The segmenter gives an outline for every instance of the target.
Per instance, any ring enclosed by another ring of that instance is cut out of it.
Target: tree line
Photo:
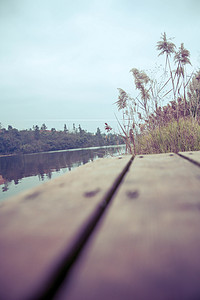
[[[77,129],[74,123],[73,127],[73,131],[69,131],[65,124],[62,131],[59,131],[54,128],[48,130],[46,125],[42,124],[41,128],[37,125],[36,125],[29,129],[23,130],[19,130],[9,125],[7,129],[0,126],[0,155],[17,154],[24,154],[40,152],[61,150],[79,148],[102,146],[121,144],[123,144],[123,139],[115,134],[109,133],[108,134],[102,133],[98,127],[96,133],[90,133],[85,130],[79,125]]]

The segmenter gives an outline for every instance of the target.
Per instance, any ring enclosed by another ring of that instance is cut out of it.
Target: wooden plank
[[[55,300],[76,300],[83,299],[92,300],[113,299],[117,300],[148,299],[160,300],[195,299],[200,299],[200,287],[199,283],[200,275],[200,168],[174,154],[160,154],[156,155],[137,156],[131,166],[109,208],[104,218],[99,225],[98,229],[91,239],[67,281],[66,281]]]
[[[196,164],[200,165],[200,151],[192,151],[188,152],[179,152],[180,155],[185,158],[191,161],[192,162],[196,163]]]
[[[35,294],[40,294],[62,262],[64,258],[71,255],[74,245],[77,241],[77,237],[81,235],[81,231],[88,219],[99,205],[105,205],[104,201],[116,180],[130,160],[131,156],[124,156],[115,158],[101,159],[78,168],[73,171],[22,194],[12,199],[3,202],[0,207],[0,299],[13,300],[33,299]]]

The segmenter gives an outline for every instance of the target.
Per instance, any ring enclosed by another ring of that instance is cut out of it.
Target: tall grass
[[[189,117],[190,118],[182,118],[178,121],[174,120],[165,125],[161,127],[157,127],[154,129],[149,130],[144,133],[137,136],[136,143],[136,154],[163,153],[172,152],[176,153],[182,151],[193,151],[200,150],[200,125],[193,118]]]
[[[126,93],[123,89],[119,89],[119,94],[118,99],[115,103],[122,114],[121,124],[118,120],[120,133],[126,144],[127,151],[134,155],[141,154],[175,152],[200,150],[200,70],[195,73],[187,74],[186,66],[191,65],[190,58],[190,52],[185,48],[183,42],[177,51],[175,44],[163,33],[161,39],[157,44],[157,50],[159,50],[159,55],[165,55],[165,68],[162,77],[158,71],[158,77],[152,78],[145,73],[145,71],[134,68],[130,71],[133,76],[137,96],[133,97]]]

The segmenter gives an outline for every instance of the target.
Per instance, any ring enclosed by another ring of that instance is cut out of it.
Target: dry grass
[[[144,71],[134,68],[130,71],[133,76],[137,96],[133,97],[126,93],[123,89],[119,89],[119,94],[118,99],[115,103],[122,114],[122,121],[120,125],[120,134],[123,138],[126,144],[127,149],[132,155],[140,154],[159,153],[200,150],[200,70],[195,73],[187,74],[187,65],[191,65],[190,58],[190,52],[185,48],[183,42],[178,49],[170,40],[164,32],[157,44],[157,49],[160,55],[165,55],[165,70],[163,75],[151,78]]]
[[[162,153],[172,152],[176,153],[180,151],[195,151],[200,149],[200,126],[197,121],[190,117],[186,118],[182,118],[178,121],[174,120],[170,122],[164,126],[160,127],[156,127],[155,129],[148,130],[144,133],[137,136],[136,149],[137,154]]]

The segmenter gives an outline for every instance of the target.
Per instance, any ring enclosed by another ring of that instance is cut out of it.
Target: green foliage
[[[66,124],[64,124],[64,132],[67,132],[68,131],[67,128]]]
[[[43,131],[47,130],[47,127],[45,123],[43,123],[41,127],[41,131],[42,129]]]
[[[9,125],[8,130],[4,129],[0,129],[0,155],[12,154],[25,153],[23,154],[48,151],[52,151],[70,149],[97,146],[114,145],[123,143],[123,139],[119,138],[117,135],[113,134],[106,135],[101,133],[100,129],[98,127],[96,134],[89,133],[82,129],[80,125],[77,130],[74,123],[73,132],[69,132],[64,126],[64,131],[56,131],[55,127],[50,130],[49,131],[44,123],[39,130],[39,125],[33,126],[33,130],[23,130],[19,131],[11,126]]]

